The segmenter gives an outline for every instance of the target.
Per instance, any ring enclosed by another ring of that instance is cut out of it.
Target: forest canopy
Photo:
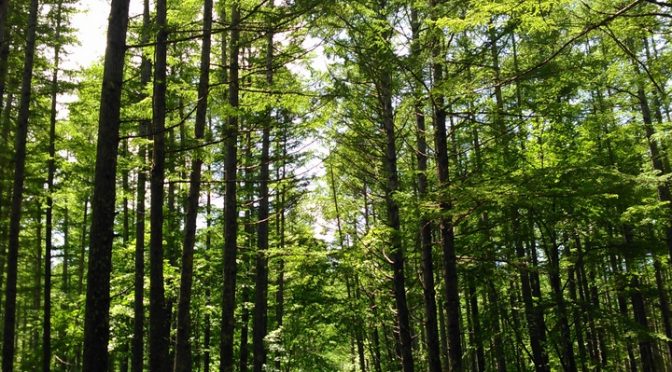
[[[672,4],[655,0],[198,0],[0,0],[0,262],[2,371],[354,371],[430,371],[672,371],[672,185],[669,149],[672,145]],[[82,34],[87,6],[105,14],[105,34],[95,35],[105,52],[98,57]],[[85,54],[92,63],[72,63]]]

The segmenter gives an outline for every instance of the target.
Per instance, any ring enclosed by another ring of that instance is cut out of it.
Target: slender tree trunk
[[[156,0],[156,25],[157,29],[153,86],[154,86],[152,125],[153,137],[153,166],[151,171],[150,190],[151,188],[150,237],[150,370],[154,372],[168,371],[170,367],[169,350],[169,316],[165,298],[163,270],[164,253],[163,244],[163,231],[164,215],[163,211],[164,197],[165,157],[165,127],[166,105],[166,49],[167,45],[166,0]]]
[[[405,262],[403,244],[401,237],[401,226],[398,203],[394,198],[394,193],[398,191],[399,185],[397,165],[396,140],[392,102],[392,82],[391,71],[384,71],[378,86],[382,117],[382,124],[386,139],[385,154],[383,161],[385,180],[385,201],[387,212],[387,224],[392,230],[391,243],[391,255],[393,271],[393,282],[399,332],[399,343],[401,355],[402,366],[403,372],[412,372],[414,368],[412,349],[412,340],[405,286],[405,277],[404,268]]]
[[[281,253],[278,264],[278,271],[275,314],[278,328],[282,330],[284,313],[284,260],[283,256],[285,248],[285,186],[281,183],[279,187],[278,204],[277,208],[279,215],[277,222],[277,235],[279,238],[279,249]],[[282,165],[278,169],[279,175],[278,179],[284,180],[286,176],[287,143],[286,132],[286,125],[283,125],[280,137],[282,152]],[[281,371],[281,353],[276,356],[275,369]]]
[[[428,364],[430,372],[441,372],[440,347],[438,329],[436,299],[432,250],[432,222],[427,218],[421,215],[420,224],[420,246],[422,261],[422,279],[425,316],[425,329],[427,342]],[[415,111],[417,148],[416,156],[418,166],[417,181],[419,198],[421,203],[427,196],[428,191],[427,170],[428,152],[426,140],[426,132],[425,117],[420,97],[416,97]],[[419,30],[420,25],[417,18],[417,11],[413,7],[412,12],[413,46],[413,51],[416,58],[420,59]],[[420,77],[422,77],[422,69],[419,70]]]
[[[147,156],[147,148],[143,143],[139,148],[139,156],[142,165],[138,168],[136,196],[135,238],[134,297],[134,315],[133,328],[131,370],[135,372],[141,372],[144,368],[144,290],[145,268],[145,218],[146,214],[145,205],[147,174],[145,164]],[[149,0],[143,0],[143,22],[141,34],[141,42],[146,43],[150,41],[150,11]],[[141,86],[145,87],[151,81],[151,62],[148,58],[143,56],[141,63]],[[146,138],[151,122],[148,120],[142,120],[139,126],[139,135]]]
[[[238,113],[233,113],[229,118],[224,132],[226,145],[225,172],[224,250],[224,264],[222,302],[222,315],[220,343],[220,372],[232,372],[234,367],[234,329],[235,325],[234,318],[236,282],[237,230],[237,223],[238,213],[236,188],[237,160]],[[239,107],[239,65],[240,11],[238,2],[234,1],[231,6],[231,31],[229,69],[229,88],[228,97],[231,108],[235,110]]]
[[[92,205],[92,222],[90,234],[90,244],[87,279],[87,288],[84,337],[83,369],[88,371],[93,370],[107,370],[109,366],[108,352],[111,260],[116,193],[116,170],[119,135],[120,103],[124,62],[126,30],[127,32],[129,0],[112,0],[109,20],[99,115],[98,141]]]
[[[23,73],[22,78],[21,95],[17,125],[15,147],[15,166],[13,182],[12,199],[10,213],[9,240],[7,262],[7,275],[5,291],[5,309],[3,339],[2,366],[3,372],[9,372],[13,370],[15,347],[17,279],[18,263],[19,235],[21,228],[21,215],[25,173],[26,153],[26,145],[32,88],[33,64],[35,48],[35,41],[38,11],[38,0],[31,0],[28,18],[28,27],[26,37],[26,44]]]
[[[203,347],[204,351],[202,372],[210,372],[210,365],[211,353],[210,349],[211,345],[211,328],[210,311],[206,311],[204,319],[205,326],[204,333],[204,343]],[[210,228],[212,223],[211,206],[211,190],[208,186],[206,206],[206,237],[205,248],[207,252],[211,252],[211,235]],[[205,283],[206,287],[205,291],[206,303],[209,306],[211,302],[210,279],[209,275],[207,275]],[[208,167],[209,172],[210,174],[210,167]]]
[[[460,323],[459,319],[460,311],[456,255],[452,217],[447,215],[453,207],[446,189],[450,186],[449,172],[446,123],[446,112],[444,106],[444,97],[440,94],[434,94],[432,98],[435,148],[439,188],[443,194],[439,203],[439,207],[442,213],[440,220],[441,243],[443,252],[444,280],[446,301],[449,360],[450,370],[459,372],[463,370],[462,361],[462,350],[460,334]],[[435,87],[439,87],[444,83],[441,47],[441,38],[436,35],[433,37],[432,56],[432,71]],[[437,4],[437,0],[430,0],[430,7],[434,8]],[[433,31],[438,33],[438,29]]]
[[[485,357],[480,324],[480,316],[478,304],[478,298],[475,286],[472,279],[469,283],[468,287],[469,295],[469,301],[473,331],[473,342],[476,349],[476,371],[486,371]]]
[[[2,0],[0,3],[0,108],[3,107],[3,100],[6,87],[8,67],[8,60],[10,48],[9,35],[10,28],[7,22],[9,10],[10,0]]]
[[[270,132],[272,121],[272,108],[267,106],[262,131],[262,137],[259,192],[258,232],[256,262],[255,293],[255,304],[253,318],[253,372],[262,372],[266,363],[266,350],[264,344],[264,339],[267,333],[268,271],[268,260],[267,255],[269,235],[269,189],[268,184],[270,176],[269,167]],[[267,32],[266,63],[266,83],[270,89],[273,83],[273,26],[269,25]],[[273,2],[270,2],[269,11],[273,9]]]
[[[50,372],[51,352],[51,263],[52,241],[53,217],[53,201],[55,165],[55,147],[56,129],[57,97],[59,86],[58,81],[60,50],[61,43],[60,39],[62,2],[58,1],[57,10],[55,32],[55,36],[56,42],[54,46],[54,67],[52,75],[51,88],[50,126],[49,135],[49,153],[47,187],[48,188],[47,201],[47,205],[45,226],[46,232],[44,266],[44,273],[45,277],[44,286],[43,333],[43,357],[42,368],[44,372]],[[65,269],[66,265],[64,260],[64,276],[67,272]],[[67,249],[67,245],[64,245],[64,254]]]
[[[623,319],[629,319],[628,308],[622,284],[621,271],[619,261],[613,253],[609,255],[611,269],[615,274],[618,285],[616,288],[617,302],[620,314]],[[638,369],[633,348],[630,342],[626,339],[627,360],[630,372],[636,372]]]
[[[190,325],[191,321],[190,312],[191,296],[193,277],[193,258],[200,191],[202,159],[198,156],[192,162],[192,168],[190,178],[190,186],[187,200],[186,215],[182,257],[182,270],[180,280],[180,291],[178,304],[177,327],[177,335],[175,351],[175,359],[174,372],[186,372],[192,370],[192,361],[190,337]],[[205,0],[203,9],[204,17],[203,24],[204,30],[202,42],[198,96],[195,125],[195,138],[198,142],[204,138],[206,120],[209,80],[209,74],[211,43],[210,33],[212,22],[212,0]]]
[[[82,223],[81,228],[81,237],[79,257],[78,280],[78,293],[82,294],[84,290],[83,283],[84,272],[85,262],[85,257],[87,241],[86,236],[87,236],[89,196],[87,194],[84,201],[84,214]]]
[[[561,281],[559,247],[556,240],[554,231],[550,231],[551,236],[550,240],[549,255],[549,279],[552,290],[557,312],[558,319],[561,336],[560,344],[561,362],[565,371],[576,371],[577,369],[573,348],[573,344],[568,319],[567,311],[563,293],[563,287]]]
[[[166,97],[166,52],[167,28],[166,21],[166,0],[157,0],[156,5],[156,25],[157,29],[155,54],[154,59],[154,93],[152,115],[152,135],[153,139],[152,158],[152,167],[150,183],[151,195],[149,265],[149,369],[156,372],[170,370],[169,343],[170,321],[165,297],[163,277],[163,260],[164,256],[163,241],[163,224],[164,220],[163,211],[165,167],[165,145]]]

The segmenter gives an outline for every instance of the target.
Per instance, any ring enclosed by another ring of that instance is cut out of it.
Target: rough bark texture
[[[109,20],[101,97],[96,162],[92,203],[89,258],[88,264],[83,363],[83,370],[108,370],[108,356],[110,289],[111,257],[113,238],[113,226],[115,214],[116,170],[119,135],[120,103],[125,51],[125,41],[128,22],[128,14],[129,0],[112,0]]]

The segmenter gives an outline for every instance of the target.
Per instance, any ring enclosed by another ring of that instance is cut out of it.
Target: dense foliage
[[[102,2],[110,12],[106,54],[92,65],[74,72],[63,67],[78,44],[73,17],[84,5],[76,0],[1,0],[0,11],[0,268],[3,370],[292,371],[672,371],[672,317],[670,303],[672,250],[671,117],[672,6],[665,1],[449,0],[258,1],[254,0],[130,0],[140,14],[129,14],[129,0]]]

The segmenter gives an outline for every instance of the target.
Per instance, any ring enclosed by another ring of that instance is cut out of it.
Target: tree
[[[14,172],[10,214],[9,241],[7,255],[7,278],[5,290],[5,312],[3,332],[3,358],[2,365],[3,371],[12,371],[14,367],[15,347],[17,282],[19,243],[19,235],[21,228],[21,218],[26,158],[26,146],[32,89],[33,68],[37,22],[38,0],[31,0],[28,17],[24,63],[22,78],[19,111],[15,141]],[[4,14],[0,14],[0,20],[4,19]]]
[[[88,370],[96,368],[107,370],[109,361],[107,348],[109,339],[110,276],[112,266],[111,262],[116,193],[116,170],[118,147],[121,89],[122,87],[129,0],[113,0],[111,4],[100,101],[98,134],[91,218],[90,243],[87,278],[86,304],[84,334],[83,369]]]
[[[191,169],[189,194],[187,199],[186,218],[182,258],[182,269],[180,281],[180,290],[177,319],[177,337],[175,349],[175,371],[192,371],[191,345],[189,340],[191,319],[190,314],[191,293],[193,270],[193,255],[196,233],[196,222],[200,194],[201,180],[201,170],[203,161],[198,155],[192,162]],[[201,141],[204,137],[206,119],[209,82],[211,41],[210,36],[212,25],[212,0],[205,0],[203,9],[204,19],[198,92],[198,98],[195,127],[195,139]]]

